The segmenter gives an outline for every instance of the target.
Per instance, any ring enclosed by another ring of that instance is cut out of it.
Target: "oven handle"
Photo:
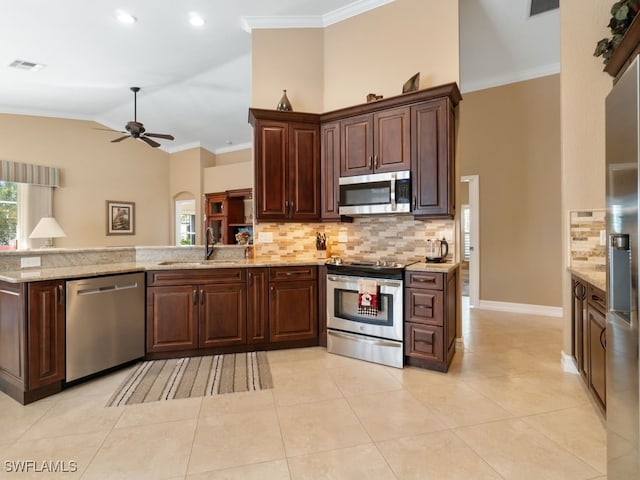
[[[364,338],[361,336],[351,335],[334,331],[332,330],[328,330],[327,333],[329,335],[342,338],[349,340],[353,340],[378,346],[394,347],[401,348],[402,346],[401,341],[388,341],[380,339],[372,339]]]
[[[382,286],[397,287],[402,287],[402,282],[400,281],[384,280],[376,279],[377,283]],[[344,277],[334,276],[330,275],[326,277],[328,281],[339,282],[343,282],[345,283],[354,281],[352,279],[348,279]]]

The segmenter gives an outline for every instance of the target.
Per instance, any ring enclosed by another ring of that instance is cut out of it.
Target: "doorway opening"
[[[468,195],[466,199],[463,194],[461,214],[460,243],[462,246],[461,263],[463,296],[468,296],[470,308],[477,307],[479,303],[480,280],[479,275],[479,266],[480,241],[479,228],[479,175],[461,176],[461,181],[468,189]],[[468,267],[467,285],[465,290],[465,267]]]
[[[196,245],[196,210],[195,199],[177,199],[175,202],[175,245],[181,246],[190,245]]]

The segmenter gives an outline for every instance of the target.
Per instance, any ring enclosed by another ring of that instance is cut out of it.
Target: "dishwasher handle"
[[[93,288],[89,288],[77,291],[77,296],[96,294],[107,293],[115,291],[119,291],[124,290],[138,288],[138,282],[132,283],[123,285],[115,284],[98,287]]]

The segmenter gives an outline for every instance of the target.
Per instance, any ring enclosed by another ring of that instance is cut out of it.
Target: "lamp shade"
[[[54,217],[42,217],[34,229],[29,236],[29,238],[50,238],[65,237],[66,235],[57,222]]]

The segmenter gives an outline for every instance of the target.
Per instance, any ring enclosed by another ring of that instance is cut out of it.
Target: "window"
[[[196,217],[195,214],[181,214],[180,217],[180,245],[195,245],[195,221]]]
[[[470,261],[470,206],[465,204],[466,205],[462,205],[462,219],[461,219],[463,251],[463,261],[467,262]]]
[[[196,206],[194,198],[183,198],[186,197],[193,197],[192,195],[185,192],[183,192],[178,199],[175,200],[175,244],[179,246],[182,245],[196,245]]]
[[[10,182],[0,181],[0,249],[6,250],[16,248],[16,240],[18,237],[17,227],[18,223],[18,189],[16,183]]]

